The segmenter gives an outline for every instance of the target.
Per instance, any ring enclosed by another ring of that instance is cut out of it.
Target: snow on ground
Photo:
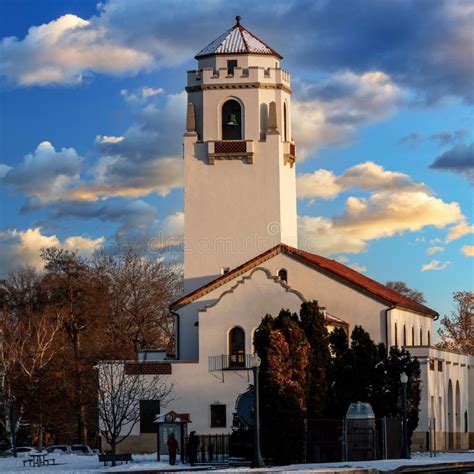
[[[156,463],[156,454],[133,455],[133,463],[120,465],[114,468],[110,466],[105,467],[98,460],[98,456],[58,455],[54,454],[57,465],[36,468],[30,467],[23,467],[23,458],[0,458],[0,474],[16,474],[36,472],[40,474],[57,474],[61,473],[74,474],[145,471],[156,470],[174,470],[179,473],[182,468],[190,469],[189,465],[179,464],[171,467],[167,462]],[[212,473],[235,472],[286,472],[297,471],[303,473],[346,471],[352,469],[372,468],[381,471],[390,471],[402,466],[446,463],[453,462],[474,462],[474,451],[458,453],[438,453],[437,458],[431,458],[425,453],[416,453],[411,460],[395,460],[350,462],[315,464],[306,464],[257,469],[237,468],[213,470]]]

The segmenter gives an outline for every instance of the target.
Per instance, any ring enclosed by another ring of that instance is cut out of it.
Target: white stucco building
[[[351,331],[356,324],[364,327],[375,341],[391,345],[406,346],[422,363],[422,395],[420,423],[414,438],[414,449],[425,447],[429,418],[436,418],[438,448],[467,448],[474,423],[474,358],[433,348],[435,311],[409,299],[333,260],[298,250],[295,173],[296,152],[291,132],[291,75],[281,67],[282,56],[241,26],[238,19],[235,25],[197,54],[197,70],[188,71],[188,106],[184,142],[185,248],[184,259],[185,295],[170,307],[176,319],[176,355],[169,357],[158,351],[139,354],[141,362],[126,362],[126,371],[147,374],[163,374],[173,383],[177,399],[165,408],[190,417],[193,430],[199,433],[230,433],[236,398],[247,389],[251,376],[248,367],[248,355],[253,352],[253,333],[265,314],[277,315],[283,307],[297,313],[303,301],[316,299],[325,309],[329,327],[342,326]],[[136,426],[130,438],[120,446],[122,450],[155,450],[155,435],[144,424]]]

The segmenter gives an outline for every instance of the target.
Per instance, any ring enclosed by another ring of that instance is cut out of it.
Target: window
[[[234,75],[234,68],[236,68],[238,64],[237,60],[227,60],[227,74],[230,75]]]
[[[427,345],[430,346],[431,346],[431,344],[430,331],[428,331],[427,336]]]
[[[283,105],[283,122],[284,140],[285,142],[288,141],[288,137],[287,120],[287,107],[285,102]]]
[[[395,342],[395,346],[398,347],[398,330],[397,323],[395,323],[394,330],[394,336]]]
[[[443,371],[443,363],[442,361],[438,361],[438,371],[441,372]]]
[[[240,103],[237,101],[232,99],[225,102],[222,107],[222,140],[242,140],[242,112]]]
[[[222,269],[222,273],[223,275],[229,272],[230,271],[230,267],[223,267]]]
[[[412,346],[415,346],[415,330],[413,325],[412,330]]]
[[[278,277],[283,281],[287,283],[288,279],[287,269],[280,269],[278,273]]]
[[[233,327],[229,333],[229,367],[245,367],[245,334],[243,329],[239,327]]]
[[[423,332],[421,327],[420,330],[420,338],[419,345],[422,346],[423,344]]]
[[[211,410],[211,427],[218,428],[226,428],[226,404],[214,404],[210,406]]]
[[[157,414],[160,414],[160,400],[140,400],[140,433],[155,433],[157,428],[153,422]]]
[[[429,364],[429,369],[433,371],[434,371],[434,360],[430,359]]]
[[[406,326],[404,323],[403,330],[403,345],[405,346],[407,345],[406,330]]]

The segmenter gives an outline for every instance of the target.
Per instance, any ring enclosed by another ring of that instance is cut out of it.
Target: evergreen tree
[[[325,415],[327,407],[327,382],[326,373],[330,356],[328,344],[328,334],[325,322],[325,318],[316,301],[302,303],[300,311],[300,318],[301,326],[305,334],[310,347],[307,380],[306,400],[307,418],[317,418]]]
[[[276,319],[266,315],[255,334],[254,341],[255,350],[262,360],[260,372],[262,440],[262,449],[264,457],[271,458],[277,464],[287,464],[294,462],[302,461],[304,450],[304,428],[306,393],[305,389],[308,370],[309,346],[304,333],[300,326],[297,315],[293,314],[286,310],[282,310]]]
[[[348,407],[352,400],[352,384],[353,356],[345,329],[341,328],[337,328],[328,336],[330,350],[332,357],[329,359],[327,371],[328,389],[327,402],[328,400],[327,413],[328,418],[341,418],[345,416]]]

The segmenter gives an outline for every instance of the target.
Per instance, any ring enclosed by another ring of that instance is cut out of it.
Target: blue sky
[[[40,268],[39,248],[54,244],[86,254],[117,239],[143,246],[159,233],[175,241],[182,233],[182,174],[180,157],[184,116],[186,70],[194,68],[194,54],[233,24],[236,13],[242,15],[242,24],[285,56],[283,66],[291,72],[293,88],[293,132],[298,148],[298,207],[301,247],[317,241],[312,251],[333,257],[380,281],[400,280],[424,292],[429,305],[443,314],[450,311],[452,291],[473,289],[473,231],[472,184],[474,180],[473,109],[474,94],[473,45],[474,1],[389,0],[240,2],[237,7],[222,1],[111,0],[98,4],[94,1],[49,1],[2,0],[0,26],[0,83],[2,87],[0,109],[0,191],[2,206],[0,226],[1,274],[26,264]]]

